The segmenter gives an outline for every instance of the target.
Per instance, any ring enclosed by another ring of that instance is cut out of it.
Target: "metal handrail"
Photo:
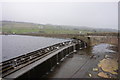
[[[0,67],[0,74],[2,74],[2,78],[3,77],[17,70],[18,70],[24,66],[28,64],[30,64],[30,62],[32,62],[36,60],[37,58],[41,59],[42,57],[46,56],[48,52],[51,52],[56,50],[62,47],[75,43],[78,44],[76,43],[80,43],[80,41],[78,40],[71,40],[73,41],[68,41],[56,44],[53,45],[48,47],[44,48],[31,52],[24,55],[19,56],[11,59],[3,62],[1,63],[0,64],[1,64]]]

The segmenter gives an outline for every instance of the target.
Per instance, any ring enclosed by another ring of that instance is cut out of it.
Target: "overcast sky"
[[[82,26],[86,26],[96,28],[109,28],[118,29],[118,3],[116,2],[44,2],[34,3],[36,2],[28,3],[29,2],[25,3],[26,2],[22,3],[9,2],[5,3],[2,3],[2,19],[5,20],[13,21],[30,22],[44,24],[49,24],[66,25]]]

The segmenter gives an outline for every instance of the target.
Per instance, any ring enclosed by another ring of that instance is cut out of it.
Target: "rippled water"
[[[1,48],[2,54],[2,61],[3,61],[16,57],[32,51],[38,50],[38,49],[42,48],[55,44],[66,41],[68,41],[68,39],[63,39],[53,38],[41,37],[29,36],[15,35],[0,35],[1,38],[2,36],[2,39],[0,39],[1,40],[0,42],[2,42],[2,47],[1,45],[2,50]]]
[[[97,54],[102,53],[100,54],[104,53],[108,52],[106,53],[110,52],[108,53],[115,52],[115,51],[109,49],[110,46],[114,46],[112,45],[103,43],[98,45],[97,45],[93,47],[92,52],[93,54]]]

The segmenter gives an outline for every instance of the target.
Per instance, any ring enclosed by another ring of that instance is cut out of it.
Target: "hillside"
[[[101,32],[117,32],[117,30],[111,29],[104,29],[92,28],[84,26],[75,26],[61,25],[44,24],[39,24],[24,22],[7,21],[2,21],[2,32],[5,33],[10,33],[8,34],[13,33],[17,33],[15,34],[20,33],[39,33],[54,34],[77,34],[81,33],[82,34],[86,33]]]

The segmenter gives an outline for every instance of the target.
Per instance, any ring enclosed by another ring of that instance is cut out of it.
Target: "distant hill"
[[[0,22],[1,24],[2,22],[2,28],[3,32],[12,33],[12,32],[19,33],[25,33],[32,32],[47,33],[53,33],[58,34],[56,33],[60,34],[64,34],[62,33],[69,34],[76,34],[81,33],[96,32],[116,32],[118,31],[114,29],[110,29],[96,28],[92,28],[85,26],[75,26],[63,25],[59,25],[45,24],[39,24],[33,23],[23,22],[9,21],[4,21]]]

